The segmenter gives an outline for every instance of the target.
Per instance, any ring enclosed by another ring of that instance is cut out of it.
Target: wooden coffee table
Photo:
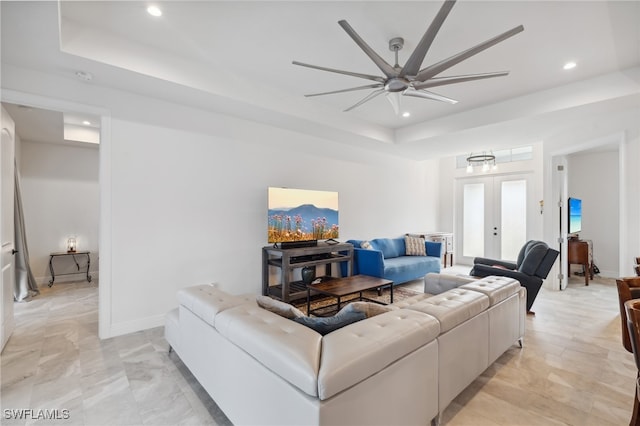
[[[311,302],[310,298],[312,291],[337,298],[336,311],[339,311],[341,307],[341,298],[348,295],[359,293],[359,300],[365,300],[382,304],[386,303],[366,298],[361,295],[364,290],[379,289],[386,287],[390,287],[390,303],[393,303],[393,282],[389,280],[381,278],[364,275],[356,275],[343,278],[336,278],[317,284],[311,284],[307,286],[307,313],[309,316],[312,312],[310,308]]]

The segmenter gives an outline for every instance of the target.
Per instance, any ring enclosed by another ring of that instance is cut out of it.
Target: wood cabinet
[[[568,260],[569,268],[571,264],[578,264],[582,265],[585,279],[585,285],[589,285],[589,279],[593,279],[594,274],[593,267],[593,251],[592,242],[589,240],[580,240],[576,238],[572,238],[568,240]]]
[[[326,276],[332,276],[332,265],[336,263],[336,270],[341,262],[347,262],[347,276],[351,276],[353,272],[353,245],[346,243],[338,243],[330,244],[319,241],[317,246],[285,249],[271,246],[262,247],[262,294],[272,296],[288,303],[292,300],[306,298],[306,283],[292,280],[293,272],[296,268],[324,266]],[[270,267],[278,268],[280,273],[280,283],[274,285],[270,284]]]

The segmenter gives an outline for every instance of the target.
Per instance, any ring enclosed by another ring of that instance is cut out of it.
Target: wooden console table
[[[90,251],[77,251],[75,252],[54,252],[50,253],[49,269],[51,274],[51,278],[48,286],[51,287],[54,283],[56,274],[54,269],[53,262],[54,258],[58,257],[71,256],[76,266],[78,272],[74,272],[58,274],[58,276],[63,275],[69,275],[82,273],[86,273],[86,278],[88,282],[91,282],[92,277],[89,273],[90,263]],[[86,270],[80,271],[80,265],[75,256],[86,256],[87,261]]]
[[[568,240],[568,260],[569,268],[571,264],[578,264],[582,265],[585,279],[585,285],[589,286],[589,279],[593,279],[594,275],[593,268],[593,251],[592,242],[589,240],[581,240],[574,238]]]
[[[318,242],[317,246],[310,247],[292,248],[283,249],[278,247],[266,246],[262,248],[262,294],[276,297],[288,304],[291,300],[305,298],[307,293],[306,283],[299,281],[292,281],[291,276],[294,269],[310,266],[315,267],[319,265],[325,265],[325,274],[331,276],[331,267],[333,263],[348,262],[347,276],[351,276],[353,272],[353,245],[346,243],[329,244],[324,242]],[[281,280],[280,284],[270,285],[269,280],[269,266],[280,269]]]

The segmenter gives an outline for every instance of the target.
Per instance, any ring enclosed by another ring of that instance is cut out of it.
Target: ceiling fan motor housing
[[[388,79],[385,83],[385,87],[384,85],[386,91],[395,93],[396,92],[401,92],[405,90],[410,86],[410,82],[403,78],[396,77]]]

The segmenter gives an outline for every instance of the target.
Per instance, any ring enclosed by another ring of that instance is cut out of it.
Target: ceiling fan
[[[379,76],[346,71],[293,61],[295,65],[371,80],[376,83],[334,91],[304,95],[308,97],[318,96],[370,89],[375,89],[361,100],[343,111],[351,111],[381,94],[385,93],[397,115],[400,111],[400,95],[415,97],[445,102],[454,104],[459,101],[425,90],[428,88],[470,81],[504,76],[508,75],[509,71],[441,77],[435,77],[442,72],[474,55],[523,31],[525,27],[521,25],[441,61],[421,69],[422,63],[438,32],[457,0],[445,0],[438,13],[403,67],[398,65],[398,51],[403,48],[404,40],[398,37],[390,40],[389,49],[395,52],[395,65],[392,66],[373,50],[355,31],[345,19],[337,22],[385,75]]]

